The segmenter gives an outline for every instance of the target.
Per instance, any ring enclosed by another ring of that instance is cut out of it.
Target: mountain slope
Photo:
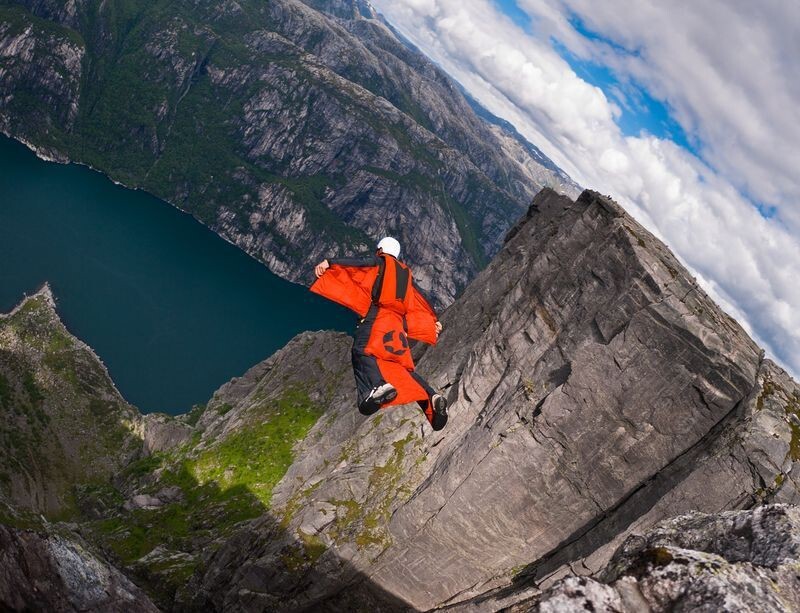
[[[12,313],[0,317],[0,461],[3,494],[18,508],[57,517],[74,511],[77,503],[73,487],[77,482],[89,486],[106,483],[116,471],[137,457],[141,444],[135,433],[139,413],[122,399],[102,365],[89,348],[68,333],[55,314],[53,298],[46,286],[40,293],[28,299]]]
[[[574,192],[568,178],[518,144],[509,150],[510,137],[478,117],[449,77],[395,37],[367,5],[356,2],[247,1],[222,3],[121,0],[86,0],[65,5],[49,0],[0,3],[0,130],[29,143],[45,156],[89,164],[128,186],[143,188],[187,211],[286,278],[305,281],[310,266],[325,256],[372,249],[374,240],[387,232],[399,236],[422,284],[441,305],[449,303],[499,247],[505,231],[543,184]]]
[[[281,561],[281,548],[258,521],[209,560],[195,598],[221,608],[322,606],[339,611],[394,595],[418,610],[470,601],[491,611],[570,572],[599,570],[629,528],[645,528],[665,516],[696,508],[712,511],[748,506],[769,499],[797,501],[797,488],[792,480],[797,434],[788,421],[796,412],[800,388],[762,354],[745,332],[707,297],[667,248],[609,200],[587,191],[575,202],[543,191],[495,259],[444,315],[445,331],[436,347],[423,351],[418,369],[449,394],[451,420],[443,434],[431,434],[415,408],[396,409],[362,422],[348,405],[330,407],[331,417],[311,431],[314,447],[303,449],[274,494],[273,506],[289,533],[322,544],[326,550],[314,561],[291,571]],[[257,588],[245,578],[282,576]]]
[[[433,433],[417,406],[396,407],[365,419],[355,409],[348,336],[331,332],[303,333],[266,361],[219,389],[205,406],[177,419],[151,418],[138,455],[95,493],[85,492],[70,525],[143,587],[160,607],[180,610],[427,610],[435,608],[487,611],[531,604],[545,590],[544,603],[590,580],[559,580],[575,574],[604,578],[604,568],[628,534],[644,532],[661,520],[691,510],[710,512],[754,507],[766,502],[800,503],[795,467],[800,458],[800,386],[764,355],[741,327],[714,304],[666,247],[608,198],[586,191],[574,202],[545,189],[510,233],[500,253],[443,315],[444,330],[436,347],[416,347],[419,371],[449,396],[451,418],[445,431]],[[15,511],[5,523],[21,523]]]

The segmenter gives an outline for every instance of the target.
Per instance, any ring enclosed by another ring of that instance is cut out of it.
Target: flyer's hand
[[[435,325],[436,335],[438,339],[438,335],[442,332],[442,326],[441,322],[437,321],[436,320]]]
[[[315,268],[315,274],[317,278],[321,277],[324,272],[330,267],[330,265],[327,259],[319,263]]]

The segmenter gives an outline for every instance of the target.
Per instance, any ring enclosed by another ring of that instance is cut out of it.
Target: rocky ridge
[[[747,506],[774,499],[794,501],[797,489],[791,478],[797,441],[794,423],[800,389],[704,293],[667,248],[609,199],[587,191],[575,202],[547,191],[537,196],[526,218],[511,232],[503,250],[444,315],[445,330],[437,346],[423,351],[418,367],[437,386],[448,391],[452,418],[443,436],[427,433],[413,410],[387,412],[371,420],[353,422],[350,407],[337,408],[313,449],[303,450],[272,498],[291,534],[311,537],[326,548],[299,582],[277,581],[255,590],[248,576],[273,576],[281,567],[281,547],[258,522],[207,562],[210,569],[197,586],[218,607],[326,606],[343,608],[387,594],[401,595],[409,607],[423,610],[460,603],[493,609],[526,592],[535,593],[568,573],[598,573],[626,533],[689,509],[713,511]]]
[[[754,611],[780,613],[796,609],[800,598],[800,579],[796,571],[800,558],[800,515],[797,507],[785,505],[768,505],[745,511],[724,512],[717,515],[693,513],[662,522],[642,536],[636,535],[627,538],[602,574],[603,582],[592,579],[572,577],[561,581],[531,602],[511,607],[507,611],[534,611],[542,613],[567,613],[578,610],[617,612],[718,611]]]
[[[145,2],[121,0],[60,3],[47,0],[0,2],[0,131],[28,143],[46,158],[85,163],[127,185],[144,189],[187,211],[287,279],[304,282],[310,265],[330,254],[350,254],[371,248],[378,236],[389,232],[399,237],[423,287],[441,304],[448,304],[501,245],[504,232],[543,185],[577,194],[575,184],[546,158],[537,157],[519,135],[479,118],[453,81],[418,52],[407,46],[364,2],[304,2],[293,0],[224,2]]]
[[[302,334],[269,359],[222,387],[207,404],[180,418],[152,417],[166,443],[153,452],[140,442],[140,454],[99,491],[87,496],[72,521],[78,533],[140,584],[161,608],[200,610],[495,610],[550,605],[591,592],[613,604],[638,590],[654,610],[703,573],[705,563],[748,581],[781,576],[744,566],[733,568],[691,551],[722,556],[728,563],[761,565],[751,552],[736,561],[721,549],[710,550],[697,538],[665,544],[678,533],[740,534],[740,526],[768,524],[792,541],[796,510],[756,510],[762,503],[797,503],[796,464],[800,457],[800,387],[758,348],[739,325],[713,303],[667,248],[607,197],[585,191],[575,202],[545,189],[510,233],[500,253],[443,315],[444,331],[436,347],[416,347],[419,371],[449,396],[451,419],[445,431],[433,433],[416,407],[398,407],[366,419],[355,411],[347,335],[326,332]],[[754,508],[753,515],[676,520],[651,538],[647,531],[662,520],[691,511],[709,513]],[[726,578],[713,589],[744,598]],[[638,570],[661,546],[677,549]],[[794,586],[787,577],[782,597],[791,606]],[[657,586],[677,571],[674,588]]]
[[[56,316],[54,298],[46,285],[38,294],[29,298],[8,315],[0,315],[0,412],[0,478],[3,484],[3,493],[16,507],[54,517],[74,505],[72,486],[77,482],[103,482],[137,456],[138,445],[133,426],[141,417],[138,411],[123,400],[102,364],[88,347],[70,334]]]

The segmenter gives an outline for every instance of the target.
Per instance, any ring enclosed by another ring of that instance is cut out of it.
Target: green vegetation
[[[174,484],[180,486],[184,499],[156,508],[142,508],[108,518],[89,523],[88,527],[102,544],[108,547],[126,564],[131,564],[159,545],[175,551],[191,550],[190,542],[200,538],[210,541],[220,535],[226,534],[231,527],[244,520],[259,516],[264,509],[245,487],[239,486],[223,490],[213,483],[200,486],[188,471],[182,468],[175,472],[166,472],[160,485]]]
[[[280,524],[281,528],[286,529],[290,524],[296,512],[307,499],[310,495],[323,481],[318,481],[317,483],[297,492],[289,499],[284,507]]]
[[[355,524],[361,517],[361,508],[355,500],[349,499],[346,500],[335,499],[328,501],[339,509],[334,524],[333,528],[330,533],[333,539],[338,542],[345,539],[348,529],[352,529]]]
[[[98,540],[115,553],[124,564],[131,564],[160,545],[171,551],[186,551],[195,548],[198,542],[209,542],[229,532],[240,522],[260,516],[269,508],[273,488],[283,476],[293,460],[292,448],[296,442],[304,438],[321,413],[304,391],[289,390],[280,397],[262,408],[263,422],[246,426],[207,448],[195,448],[196,444],[168,453],[155,454],[132,463],[120,475],[125,483],[150,483],[142,492],[156,495],[166,487],[177,486],[180,491],[179,499],[157,508],[142,508],[91,523],[90,528]],[[320,546],[311,536],[306,535],[305,551],[296,552],[303,560],[321,555]],[[179,564],[181,571],[175,575],[176,580],[188,569]]]
[[[273,487],[283,476],[293,460],[292,446],[305,436],[321,414],[320,409],[313,404],[305,393],[297,390],[289,390],[275,404],[274,410],[262,424],[246,428],[227,437],[220,443],[200,453],[195,459],[187,460],[186,466],[201,485],[212,481],[225,488],[244,486],[265,506],[269,506]]]
[[[30,13],[20,6],[16,5],[7,6],[4,1],[0,6],[0,20],[5,26],[9,28],[12,34],[18,34],[23,32],[28,27],[33,27],[36,33],[40,35],[53,36],[57,38],[63,38],[70,42],[81,46],[85,45],[84,41],[80,34],[74,30],[45,19],[42,19]]]
[[[792,433],[790,444],[790,458],[794,461],[800,460],[800,394],[794,391],[785,408],[785,412],[788,418],[788,422]]]
[[[195,426],[206,409],[206,405],[202,404],[194,405],[191,410],[187,415],[185,422],[186,423],[191,426]]]
[[[40,407],[44,399],[43,395],[36,383],[35,376],[31,370],[27,370],[23,375],[22,382],[29,399],[31,407]]]
[[[413,171],[403,175],[371,166],[365,167],[370,173],[390,180],[400,186],[412,191],[421,192],[438,203],[445,210],[449,212],[455,222],[461,236],[464,248],[476,263],[478,267],[483,267],[488,263],[488,259],[479,239],[480,225],[467,211],[464,206],[451,197],[440,183],[418,172]]]
[[[316,562],[327,549],[324,543],[318,536],[307,534],[301,530],[298,531],[299,543],[289,545],[284,551],[281,557],[284,564],[289,571],[294,573]]]
[[[377,547],[384,549],[392,543],[387,528],[392,505],[396,498],[410,493],[402,483],[404,475],[404,462],[407,452],[407,445],[415,439],[414,432],[409,432],[406,437],[392,443],[393,452],[384,465],[373,467],[369,479],[369,501],[366,506],[369,510],[366,514],[357,501],[350,499],[333,499],[328,501],[339,509],[330,534],[333,539],[338,542],[353,538],[359,548]],[[343,451],[343,456],[348,456],[353,453],[353,446],[348,446]]]
[[[378,546],[384,549],[391,544],[391,538],[386,527],[389,521],[391,505],[398,493],[403,493],[403,488],[399,486],[403,476],[403,463],[406,453],[406,445],[415,438],[412,431],[405,438],[393,443],[393,452],[386,464],[374,468],[369,479],[370,490],[379,493],[380,498],[378,504],[372,505],[371,510],[363,519],[363,528],[355,539],[356,545],[360,547]]]
[[[762,386],[762,391],[757,400],[756,407],[758,411],[763,409],[764,402],[767,398],[775,393],[776,389],[775,385],[771,379],[766,377]]]

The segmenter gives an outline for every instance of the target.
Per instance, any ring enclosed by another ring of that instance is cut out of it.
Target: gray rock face
[[[609,199],[588,191],[574,202],[547,189],[536,197],[526,216],[509,233],[502,251],[443,316],[444,330],[436,347],[415,347],[418,370],[449,398],[451,418],[445,431],[433,433],[417,406],[396,407],[366,419],[356,411],[347,335],[329,332],[302,333],[276,354],[219,389],[203,410],[173,420],[157,416],[142,420],[118,396],[97,358],[62,330],[45,293],[0,319],[0,340],[16,360],[4,362],[2,408],[39,400],[25,385],[21,364],[32,369],[46,399],[77,381],[71,416],[104,411],[140,434],[155,454],[119,471],[118,491],[83,492],[81,533],[124,554],[125,567],[164,604],[178,609],[255,611],[452,609],[457,611],[566,610],[577,605],[612,611],[748,608],[761,601],[772,610],[796,601],[796,509],[778,506],[743,514],[691,515],[647,530],[665,519],[694,509],[709,513],[798,500],[796,465],[800,458],[800,387],[764,355],[743,330],[709,299],[665,247]],[[270,452],[250,439],[284,433],[281,418],[312,411],[303,434],[293,437],[280,473],[265,491],[258,476],[224,490],[219,486],[250,465],[247,448]],[[86,404],[87,389],[122,404]],[[157,543],[127,538],[137,530],[155,531]],[[0,515],[20,523],[24,515],[0,508]],[[9,574],[10,585],[27,579]]]
[[[125,184],[145,189],[189,212],[285,278],[306,283],[311,266],[324,257],[367,250],[384,234],[396,234],[406,246],[404,257],[414,265],[420,285],[440,304],[448,304],[501,245],[504,233],[542,185],[576,194],[577,185],[512,131],[479,118],[452,80],[423,56],[403,43],[366,3],[353,1],[317,2],[295,0],[179,3],[131,8],[121,2],[26,0],[20,6],[0,7],[0,75],[0,130],[30,143],[44,156],[87,163]]]
[[[289,390],[302,390],[312,402],[321,406],[350,407],[355,401],[355,392],[350,362],[351,337],[342,333],[326,332],[306,333],[297,336],[274,355],[253,367],[242,376],[234,379],[222,386],[213,396],[198,422],[198,430],[203,433],[201,441],[212,443],[236,431],[258,423],[261,416],[257,407],[284,394]]]
[[[512,607],[511,611],[531,611],[555,613],[583,610],[629,612],[706,611],[753,611],[781,613],[800,609],[800,579],[796,571],[800,558],[800,513],[796,507],[772,504],[749,511],[728,512],[715,515],[693,513],[662,522],[643,536],[630,536],[615,554],[603,576],[605,584],[592,579],[572,577],[561,581],[532,602]]]
[[[56,129],[71,130],[78,115],[82,67],[85,50],[77,37],[65,36],[19,18],[18,14],[12,12],[8,21],[0,21],[0,109],[0,132],[25,135],[15,123],[15,118],[22,114],[27,115],[27,122],[41,130]],[[64,155],[57,152],[46,152],[46,156],[64,160]],[[39,104],[31,104],[31,99],[37,100]],[[29,143],[36,149],[37,143]]]
[[[170,450],[187,441],[190,437],[193,431],[192,427],[165,414],[148,414],[141,417],[136,433],[141,436],[145,453],[152,453]]]
[[[78,538],[16,529],[0,525],[0,605],[4,610],[27,611],[140,612],[153,613],[159,611],[146,595],[120,572],[90,551]]]
[[[436,347],[418,349],[418,370],[449,397],[451,421],[442,433],[432,433],[416,407],[400,407],[364,420],[347,397],[335,400],[298,451],[297,459],[273,494],[272,511],[208,558],[206,573],[195,577],[197,601],[218,608],[295,610],[310,606],[342,611],[366,601],[390,608],[493,610],[523,602],[566,575],[599,573],[629,531],[643,531],[664,518],[693,509],[712,511],[745,507],[771,500],[794,500],[798,492],[791,477],[800,446],[794,426],[800,390],[704,292],[664,245],[607,198],[587,191],[575,202],[547,190],[536,197],[526,217],[510,232],[502,251],[443,316],[444,330]],[[613,607],[622,595],[599,587],[597,597]],[[287,550],[301,551],[299,564],[286,564]],[[347,371],[346,353],[338,366]]]

